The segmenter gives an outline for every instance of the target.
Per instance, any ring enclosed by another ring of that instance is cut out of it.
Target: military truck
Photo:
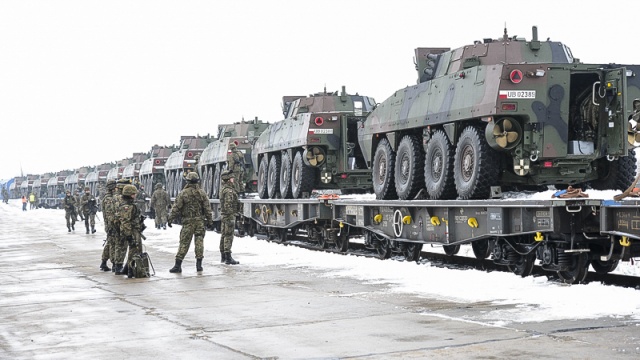
[[[65,195],[65,181],[67,176],[71,175],[74,172],[70,170],[63,170],[65,171],[60,171],[55,175],[51,177],[47,183],[47,194],[46,203],[48,208],[62,208],[62,200]]]
[[[218,130],[217,139],[211,142],[202,153],[198,162],[198,168],[202,181],[202,188],[207,193],[209,198],[214,199],[219,197],[220,183],[220,173],[227,168],[227,156],[229,151],[229,145],[233,142],[244,155],[245,169],[244,178],[235,180],[244,182],[246,192],[257,192],[257,178],[253,169],[251,160],[252,146],[261,134],[269,125],[256,117],[254,120],[246,121],[244,120],[230,124],[219,125]]]
[[[107,176],[113,165],[112,163],[105,163],[95,167],[93,170],[88,173],[85,179],[85,185],[90,187],[90,193],[94,196],[100,201],[104,194],[100,192],[106,190],[105,185],[106,187]]]
[[[314,189],[341,189],[343,193],[371,191],[371,172],[364,161],[358,142],[358,131],[366,117],[376,104],[373,98],[357,94],[348,94],[343,86],[341,92],[321,92],[304,97],[300,96],[283,96],[283,112],[285,119],[272,124],[261,134],[254,146],[252,156],[253,168],[257,176],[257,188],[260,198],[302,198]]]
[[[36,197],[37,204],[36,204],[38,208],[42,207],[46,208],[48,207],[46,202],[47,194],[47,184],[49,180],[53,175],[52,173],[46,173],[39,176],[33,181],[32,190]]]
[[[78,189],[80,192],[84,192],[85,181],[86,177],[89,172],[89,167],[85,166],[75,170],[75,172],[66,177],[64,181],[64,185],[66,190],[70,190],[72,194],[75,194]]]
[[[167,192],[171,198],[175,198],[185,185],[185,178],[186,174],[192,171],[197,171],[196,159],[214,138],[208,135],[204,136],[182,136],[180,142],[179,148],[170,155],[165,164],[164,172],[167,183]]]
[[[372,169],[374,191],[378,199],[411,199],[422,196],[434,199],[458,199],[489,198],[491,185],[521,188],[544,185],[564,186],[589,183],[597,189],[624,189],[632,183],[636,169],[633,148],[636,144],[637,130],[629,121],[632,111],[632,99],[628,79],[637,75],[625,66],[581,63],[562,42],[538,39],[537,28],[533,27],[532,41],[508,36],[506,28],[501,39],[486,39],[452,50],[448,48],[418,48],[415,52],[415,63],[418,74],[418,84],[398,90],[369,114],[358,137],[367,166]]]
[[[133,153],[131,160],[124,168],[122,174],[122,178],[131,180],[132,183],[139,183],[139,175],[140,169],[144,161],[148,160],[149,154],[140,152],[138,153]]]
[[[166,162],[169,157],[176,149],[175,147],[166,147],[154,145],[149,154],[149,158],[142,163],[139,172],[140,181],[146,190],[148,194],[152,194],[156,184],[161,183],[164,187],[166,183],[164,173],[164,167]]]

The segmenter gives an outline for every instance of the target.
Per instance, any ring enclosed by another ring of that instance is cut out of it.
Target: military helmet
[[[226,170],[221,173],[221,178],[223,181],[227,181],[235,176],[234,175],[234,174],[232,170]]]
[[[84,189],[86,191],[90,191],[90,187],[89,186],[85,186]]]
[[[199,181],[199,177],[197,173],[195,172],[189,172],[186,177],[190,182],[194,183]]]
[[[116,186],[116,181],[112,179],[108,179],[106,185],[107,189],[114,189]]]
[[[157,183],[155,186],[156,189],[161,189],[162,188],[162,184],[161,183]]]
[[[137,193],[137,189],[134,185],[128,184],[130,185],[125,185],[123,190],[122,191],[122,195],[127,196],[131,196],[136,194]]]
[[[229,148],[232,150],[236,149],[237,147],[237,143],[236,145],[235,141],[233,141],[229,144]]]
[[[119,179],[116,184],[117,188],[122,189],[128,184],[131,184],[131,181],[128,179]]]

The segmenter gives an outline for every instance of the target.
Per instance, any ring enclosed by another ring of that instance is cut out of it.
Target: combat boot
[[[106,272],[109,271],[110,271],[112,270],[108,267],[107,262],[106,260],[103,260],[100,266],[100,269]]]
[[[75,231],[74,223],[71,224],[71,229]]]
[[[226,259],[225,260],[225,264],[231,265],[235,265],[240,263],[239,262],[233,259],[230,252],[225,252]]]
[[[174,267],[169,270],[171,274],[172,273],[181,273],[182,271],[181,266],[182,260],[179,260],[177,259],[176,258]]]
[[[68,230],[68,232],[71,232],[71,227],[69,226],[67,226]]]
[[[202,262],[202,258],[198,258],[200,259],[196,259],[196,266],[197,272],[201,272],[203,271]]]
[[[89,234],[89,228],[90,227],[86,226],[86,234]]]
[[[134,277],[133,268],[134,267],[128,266],[127,276],[128,278],[132,278]]]
[[[128,263],[125,263],[121,271],[122,275],[127,275],[129,270],[129,268]]]
[[[115,269],[116,267],[115,274],[116,275],[121,275],[125,274],[123,272],[123,264],[116,264]]]
[[[221,263],[225,263],[226,261],[226,254],[225,252],[221,252]]]
[[[96,232],[95,227],[92,226],[91,228],[91,232],[92,234]]]

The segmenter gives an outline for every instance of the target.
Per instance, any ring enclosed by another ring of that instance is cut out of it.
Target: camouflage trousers
[[[203,240],[206,232],[203,219],[191,220],[187,220],[183,219],[183,224],[180,233],[180,242],[178,252],[176,255],[176,260],[183,260],[187,254],[191,243],[192,237],[194,238],[195,248],[195,256],[197,260],[203,258],[204,250],[204,244]]]
[[[65,210],[65,216],[67,227],[69,228],[72,226],[70,225],[75,225],[76,220],[75,217],[75,213],[71,210]]]
[[[114,265],[116,263],[115,258],[115,253],[114,232],[109,225],[105,225],[105,232],[107,236],[105,245],[104,245],[101,259],[104,261],[111,259],[111,261]]]
[[[220,248],[220,252],[231,252],[231,249],[234,237],[234,231],[235,215],[226,216],[222,217],[221,222],[221,231]]]
[[[156,226],[162,226],[166,224],[168,215],[166,207],[162,208],[164,209],[156,208],[155,211],[156,211],[155,216],[155,222]]]
[[[140,255],[142,252],[142,246],[141,239],[137,237],[133,237],[135,238],[130,238],[127,240],[129,247],[128,258],[127,262],[130,268],[134,268],[133,260],[135,255]]]
[[[114,230],[113,242],[114,246],[114,258],[116,264],[124,264],[124,260],[126,255],[128,246],[128,242],[119,230]]]
[[[91,213],[87,212],[85,213],[83,212],[85,227],[89,228],[94,228],[95,226],[95,213]]]

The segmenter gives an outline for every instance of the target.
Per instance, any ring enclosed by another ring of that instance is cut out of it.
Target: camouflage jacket
[[[93,213],[97,210],[97,201],[95,197],[91,194],[89,193],[90,194],[84,193],[86,194],[83,194],[80,200],[80,205],[81,209],[84,214]],[[93,205],[90,204],[91,200],[93,200]]]
[[[236,191],[231,182],[224,182],[221,190],[220,199],[220,209],[222,217],[226,217],[234,215],[237,211],[238,207],[238,195]]]
[[[237,174],[242,174],[244,171],[244,154],[240,150],[236,149],[234,150],[229,150],[227,154],[227,168]],[[242,179],[236,178],[236,181],[241,181]]]
[[[189,183],[185,187],[178,195],[172,208],[168,221],[171,222],[180,214],[183,223],[189,222],[190,220],[201,219],[204,217],[207,222],[212,222],[212,212],[207,195],[200,187],[198,184],[193,184]]]
[[[117,215],[121,233],[125,238],[130,237],[138,238],[141,229],[140,224],[140,211],[132,198],[123,196],[118,209]]]
[[[115,196],[112,192],[108,192],[104,197],[102,201],[102,209],[104,218],[106,223],[110,225],[114,219],[116,211],[116,201]]]
[[[156,189],[153,193],[151,197],[150,204],[151,207],[158,209],[163,209],[167,207],[170,203],[170,198],[168,194],[165,190],[161,189]]]
[[[74,196],[65,196],[63,203],[64,209],[70,211],[75,209],[76,205],[76,200]]]

